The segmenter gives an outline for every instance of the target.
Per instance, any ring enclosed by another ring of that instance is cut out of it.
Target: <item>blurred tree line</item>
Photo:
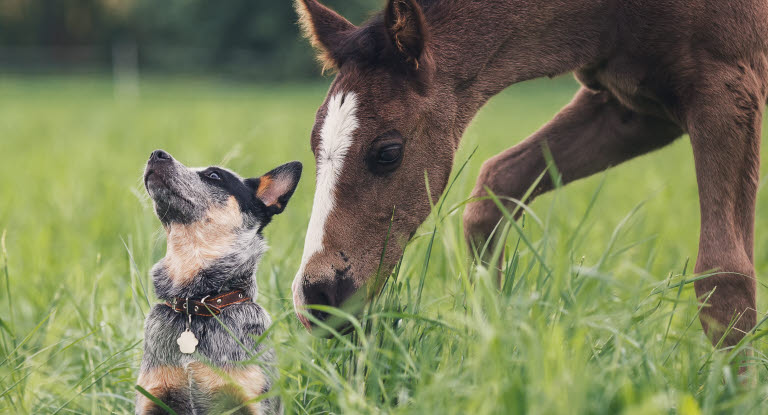
[[[318,72],[311,49],[300,35],[292,0],[0,0],[0,68],[7,70],[36,71],[74,69],[110,69],[115,63],[117,55],[130,57],[142,71],[200,73],[211,72],[240,76],[257,77],[274,80],[302,78],[316,76]],[[356,24],[383,6],[383,0],[323,0],[324,4],[334,8]]]

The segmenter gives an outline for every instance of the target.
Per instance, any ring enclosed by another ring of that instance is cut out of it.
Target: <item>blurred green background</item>
[[[115,67],[131,70],[138,67],[143,72],[179,74],[210,74],[220,77],[248,78],[264,81],[305,79],[317,76],[309,46],[300,38],[292,0],[70,0],[0,0],[0,68],[17,72],[87,72],[110,71]],[[359,22],[382,4],[375,0],[331,0],[326,2],[354,22]]]
[[[689,281],[696,258],[699,220],[697,189],[688,139],[537,199],[523,231],[512,230],[508,240],[514,291],[498,293],[484,271],[471,266],[461,235],[461,203],[467,198],[483,160],[523,139],[549,120],[579,88],[570,76],[517,84],[491,100],[468,128],[456,164],[469,160],[445,202],[449,208],[429,218],[407,250],[399,276],[386,285],[383,296],[362,320],[364,331],[346,339],[315,339],[294,318],[289,288],[299,262],[314,189],[314,162],[308,136],[331,77],[321,77],[310,47],[299,37],[291,0],[236,0],[216,2],[197,0],[0,0],[0,234],[0,413],[130,413],[141,352],[143,318],[154,300],[148,270],[165,252],[164,234],[140,180],[149,152],[161,147],[189,166],[221,164],[247,176],[257,176],[288,160],[302,160],[305,174],[287,209],[264,231],[272,247],[259,268],[260,301],[276,321],[271,341],[277,350],[281,378],[276,388],[291,413],[571,414],[766,413],[768,362],[763,330],[752,341],[756,386],[739,382],[727,363],[734,359],[725,352],[714,353],[696,318],[698,305]],[[760,317],[768,310],[764,277],[768,268],[766,168],[762,168],[757,212],[756,257]],[[371,0],[327,0],[356,24],[383,4]],[[414,294],[421,281],[426,283],[421,297]],[[518,244],[522,234],[532,245]]]

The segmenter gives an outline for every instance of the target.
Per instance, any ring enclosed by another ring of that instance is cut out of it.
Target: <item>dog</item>
[[[273,216],[282,212],[297,186],[303,166],[298,162],[287,163],[258,178],[242,179],[231,171],[218,167],[198,169],[186,167],[162,149],[151,153],[144,175],[144,184],[167,235],[167,253],[151,270],[156,295],[165,302],[154,306],[145,322],[144,354],[137,383],[145,391],[179,414],[213,414],[237,409],[237,413],[282,414],[282,405],[278,397],[261,397],[273,386],[272,366],[275,352],[257,340],[271,324],[271,318],[264,309],[253,301],[257,296],[255,273],[257,264],[267,248],[262,232]],[[139,390],[136,400],[136,414],[162,414],[167,410]]]

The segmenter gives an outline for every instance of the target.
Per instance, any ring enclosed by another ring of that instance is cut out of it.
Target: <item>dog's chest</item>
[[[253,303],[243,303],[225,309],[216,318],[193,316],[189,329],[199,341],[196,350],[193,354],[182,353],[177,342],[180,335],[187,330],[187,316],[164,305],[155,306],[147,318],[145,330],[145,350],[138,382],[140,386],[162,400],[176,404],[182,413],[224,413],[238,407],[244,412],[271,414],[281,412],[280,400],[272,397],[262,400],[256,399],[272,387],[274,352],[256,341],[271,323],[269,316],[261,307]],[[138,395],[137,402],[137,413],[143,413],[143,408],[151,407],[152,403]],[[254,356],[258,356],[258,363],[254,363]]]
[[[222,366],[247,360],[264,348],[253,339],[260,336],[270,324],[269,317],[259,305],[251,303],[246,305],[240,305],[227,309],[217,318],[193,316],[189,327],[197,342],[194,354],[182,353],[178,341],[187,328],[184,314],[174,312],[164,305],[156,306],[147,319],[145,337],[145,359],[150,359],[154,364],[163,365],[182,366],[197,361],[196,355],[201,355],[212,364]]]

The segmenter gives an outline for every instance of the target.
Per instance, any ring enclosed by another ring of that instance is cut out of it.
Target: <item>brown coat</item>
[[[721,274],[695,282],[697,295],[704,297],[715,290],[701,316],[704,328],[715,343],[722,337],[729,322],[736,319],[735,328],[724,339],[731,346],[756,324],[753,254],[754,211],[758,179],[761,120],[768,93],[768,3],[764,0],[452,0],[389,0],[385,11],[357,27],[314,0],[297,0],[297,8],[309,38],[318,49],[324,66],[339,72],[320,111],[311,141],[320,166],[328,137],[326,123],[333,97],[353,97],[355,106],[345,113],[354,123],[332,187],[317,190],[332,199],[320,227],[309,230],[308,238],[321,241],[307,251],[293,288],[297,308],[309,303],[339,305],[366,283],[387,274],[401,257],[403,245],[431,210],[423,179],[427,173],[432,197],[436,199],[445,188],[457,146],[468,123],[489,98],[518,81],[573,72],[583,86],[571,102],[544,127],[519,144],[485,162],[472,196],[484,197],[486,186],[502,197],[520,198],[546,168],[542,147],[548,147],[565,184],[664,146],[687,132],[691,137],[700,192],[702,224],[696,272],[719,270]],[[464,217],[467,239],[472,245],[486,240],[502,215],[488,199],[468,204]],[[386,163],[394,151],[382,152],[381,140],[401,148],[395,165]],[[536,189],[534,196],[553,188],[548,174]]]

